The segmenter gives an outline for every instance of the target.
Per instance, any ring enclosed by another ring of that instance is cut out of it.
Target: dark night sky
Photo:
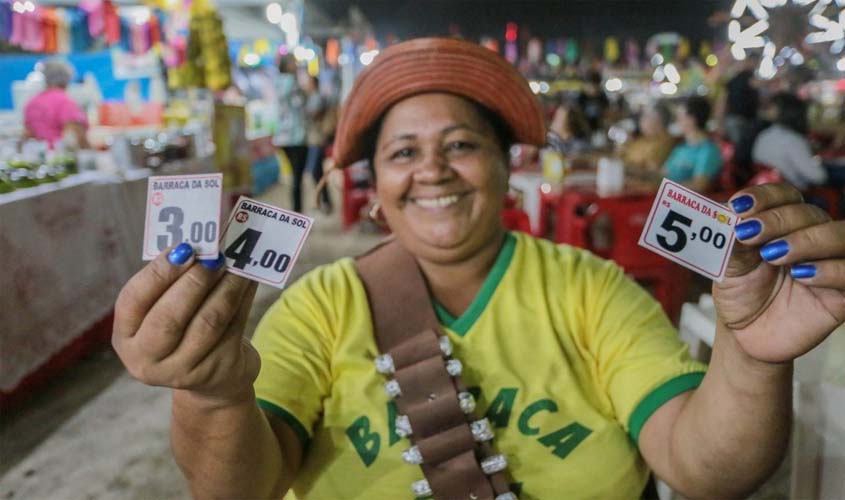
[[[732,2],[727,0],[456,0],[308,0],[320,5],[332,18],[342,18],[350,5],[358,5],[372,23],[379,39],[392,32],[402,38],[438,34],[448,34],[449,23],[457,23],[463,36],[476,38],[484,34],[503,38],[505,23],[509,21],[517,22],[522,30],[527,30],[543,38],[572,37],[600,40],[611,34],[622,38],[632,36],[642,40],[655,33],[663,31],[676,31],[695,40],[712,37],[713,31],[707,24],[707,18],[716,10],[729,8]]]

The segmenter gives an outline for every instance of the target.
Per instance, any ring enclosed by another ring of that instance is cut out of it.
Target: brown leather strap
[[[387,241],[356,260],[356,267],[366,290],[371,310],[376,342],[381,352],[391,355],[395,372],[394,376],[401,389],[401,396],[395,400],[400,414],[407,415],[413,431],[410,439],[418,448],[423,459],[421,467],[435,498],[445,500],[464,499],[493,500],[495,496],[509,491],[507,478],[503,471],[489,476],[483,472],[479,460],[493,453],[488,443],[475,443],[469,424],[477,416],[464,414],[458,402],[458,392],[466,389],[460,378],[449,375],[439,341],[442,336],[425,281],[414,257],[395,241]]]

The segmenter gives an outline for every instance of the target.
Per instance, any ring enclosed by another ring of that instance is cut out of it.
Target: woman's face
[[[428,93],[408,98],[394,105],[386,114],[377,139],[374,160],[377,193],[387,222],[404,246],[415,255],[432,261],[444,263],[465,259],[493,240],[501,230],[500,213],[508,185],[508,172],[505,154],[498,143],[493,127],[481,115],[475,105],[460,97],[443,93]]]
[[[642,113],[640,120],[640,128],[644,136],[653,137],[665,131],[659,115],[654,109],[648,108]]]
[[[690,133],[698,130],[694,117],[687,112],[686,107],[682,105],[677,107],[675,111],[676,121],[680,128],[683,133]]]

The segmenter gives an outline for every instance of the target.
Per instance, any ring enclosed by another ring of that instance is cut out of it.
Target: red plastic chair
[[[819,186],[815,186],[801,191],[805,199],[813,201],[821,201],[824,205],[823,209],[829,213],[833,219],[840,219],[843,215],[840,209],[842,196],[845,196],[841,191],[835,188]],[[772,182],[784,182],[785,180],[781,173],[772,167],[761,164],[755,164],[753,167],[756,173],[749,182],[749,185],[757,185]]]
[[[530,218],[526,212],[517,208],[504,208],[502,211],[502,222],[505,228],[512,231],[518,231],[530,234],[532,233]]]
[[[373,190],[369,183],[364,180],[364,175],[359,171],[355,169],[360,169],[354,164],[342,170],[343,174],[342,197],[342,226],[344,230],[347,230],[361,219],[361,213],[363,208],[368,205],[373,194]]]
[[[576,193],[564,193],[557,207],[555,241],[585,248],[602,257],[613,260],[623,268],[628,274],[651,290],[671,320],[677,321],[686,295],[691,275],[689,271],[638,245],[639,238],[648,216],[654,196],[623,196],[604,198]]]

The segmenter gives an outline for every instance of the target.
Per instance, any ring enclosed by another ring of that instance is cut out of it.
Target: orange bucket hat
[[[333,148],[335,165],[342,168],[363,159],[365,155],[363,137],[369,129],[391,106],[405,98],[426,92],[446,92],[465,97],[482,105],[503,119],[512,131],[516,142],[540,146],[545,143],[545,125],[541,107],[525,79],[510,63],[493,51],[472,42],[450,38],[420,38],[393,45],[382,52],[357,78],[341,110]]]

